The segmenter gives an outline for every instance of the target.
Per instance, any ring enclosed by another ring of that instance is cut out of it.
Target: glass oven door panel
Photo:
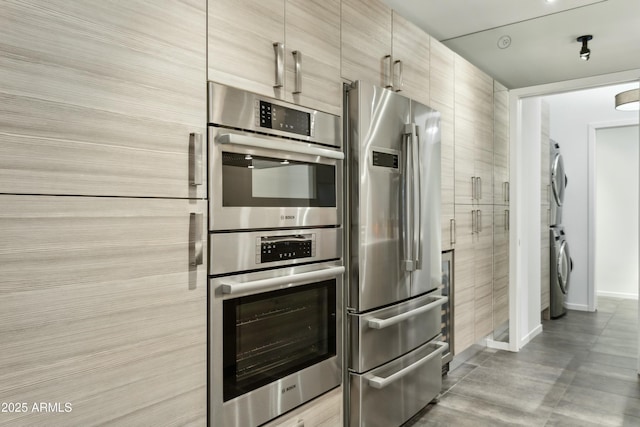
[[[223,399],[227,401],[336,355],[336,280],[332,279],[313,284],[227,300],[223,301]]]
[[[222,207],[336,207],[336,166],[332,165],[309,163],[274,157],[266,157],[224,151],[222,155]]]

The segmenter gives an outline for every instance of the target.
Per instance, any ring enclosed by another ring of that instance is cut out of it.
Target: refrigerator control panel
[[[398,155],[394,154],[386,153],[373,150],[372,155],[373,166],[377,166],[389,168],[398,169],[399,165]]]
[[[264,263],[294,259],[309,258],[315,256],[315,234],[298,234],[297,235],[270,237],[261,237],[257,238],[256,253],[256,263]]]

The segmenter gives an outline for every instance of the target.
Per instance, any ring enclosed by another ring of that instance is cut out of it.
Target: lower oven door
[[[349,427],[379,427],[400,426],[417,413],[439,394],[442,386],[441,368],[442,364],[442,354],[449,346],[445,343],[436,339],[403,356],[364,374],[350,373],[350,420]]]
[[[260,425],[341,384],[341,323],[342,292],[344,268],[337,261],[214,278],[210,279],[210,419],[212,425],[247,427]]]

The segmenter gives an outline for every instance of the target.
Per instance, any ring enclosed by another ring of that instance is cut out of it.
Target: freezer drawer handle
[[[446,342],[436,342],[432,344],[438,348],[425,357],[393,374],[385,378],[374,376],[368,379],[368,383],[372,388],[381,389],[409,374],[418,368],[422,365],[439,356],[447,350],[448,350],[449,346]]]
[[[230,282],[224,283],[220,286],[222,293],[229,295],[247,292],[264,290],[273,287],[296,286],[296,284],[338,276],[343,274],[346,269],[342,266],[338,266],[304,273],[296,274],[289,276],[284,276],[239,283]]]
[[[285,140],[279,141],[263,138],[246,135],[227,133],[218,135],[216,142],[223,144],[240,145],[266,149],[310,155],[339,160],[344,160],[344,153],[336,150],[327,149],[316,147],[311,147],[304,145],[296,146],[297,144]]]
[[[437,300],[428,304],[387,319],[382,319],[372,318],[368,320],[368,326],[373,329],[382,329],[394,325],[417,315],[428,311],[444,304],[448,301],[448,296],[433,296]]]

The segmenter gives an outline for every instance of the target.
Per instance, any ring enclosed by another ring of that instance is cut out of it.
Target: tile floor
[[[407,423],[404,427],[443,426],[566,426],[570,427],[611,426],[640,426],[640,381],[636,370],[638,347],[637,301],[600,297],[596,313],[572,311],[562,318],[543,322],[543,331],[518,353],[486,349],[452,371],[443,380],[443,394],[438,404],[430,406]]]

